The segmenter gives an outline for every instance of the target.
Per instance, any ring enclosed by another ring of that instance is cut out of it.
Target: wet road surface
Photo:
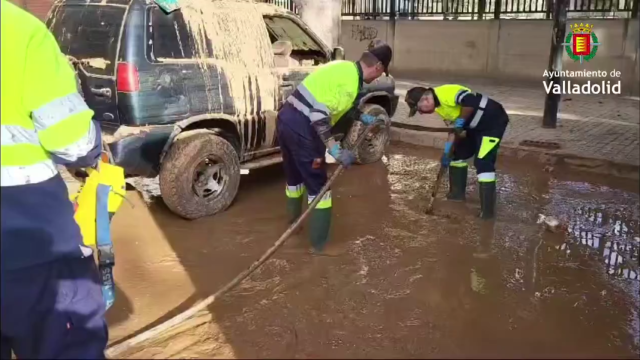
[[[443,185],[432,216],[422,215],[428,187],[436,177],[438,151],[394,145],[381,162],[348,170],[333,188],[334,218],[330,250],[337,257],[312,257],[299,252],[306,247],[306,227],[238,288],[210,307],[209,312],[127,354],[131,357],[342,358],[489,357],[538,357],[637,358],[639,329],[638,216],[640,211],[637,183],[598,175],[567,173],[559,168],[547,173],[541,164],[524,164],[515,159],[500,158],[498,216],[495,222],[482,222],[475,217],[480,207],[472,169],[465,204],[442,201],[447,184]],[[159,323],[219,289],[258,258],[285,230],[284,178],[278,165],[244,177],[236,203],[225,213],[191,222],[176,218],[159,200],[147,207],[136,192],[128,193],[134,208],[125,204],[114,219],[113,230],[118,262],[115,269],[118,297],[109,314],[112,341],[117,341]],[[553,234],[536,222],[539,214],[557,217],[563,230]]]

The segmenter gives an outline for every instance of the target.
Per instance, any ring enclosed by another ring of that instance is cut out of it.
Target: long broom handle
[[[333,183],[344,170],[344,165],[340,164],[316,197],[302,214],[280,237],[265,253],[248,268],[239,274],[232,280],[216,292],[192,307],[161,324],[121,343],[117,345],[110,347],[106,352],[107,357],[113,358],[137,345],[155,337],[165,331],[187,320],[199,312],[205,309],[217,299],[234,288],[255,271],[273,255],[286,241],[290,236],[303,222],[322,199]],[[353,149],[357,149],[364,140],[369,132],[376,125],[369,125],[359,137],[354,144]]]
[[[446,168],[441,164],[436,178],[433,184],[431,193],[426,207],[424,211],[425,214],[430,214],[433,210],[433,206],[443,177],[446,170]],[[453,154],[455,144],[456,136],[454,132],[451,132],[448,136],[447,141],[453,142],[450,151],[444,156],[451,158]]]

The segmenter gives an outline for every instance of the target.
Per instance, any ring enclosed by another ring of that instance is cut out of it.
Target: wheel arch
[[[199,130],[209,131],[221,137],[227,141],[232,145],[240,159],[243,152],[243,147],[240,133],[238,129],[238,120],[234,117],[224,114],[207,114],[192,117],[181,121],[175,124],[174,128],[165,145],[160,157],[160,165],[162,163],[173,143],[180,138],[187,136],[187,134]]]
[[[367,104],[375,104],[381,106],[386,111],[389,116],[391,116],[392,110],[392,103],[390,94],[384,91],[376,91],[366,94],[361,100],[360,98],[359,107],[361,107]]]

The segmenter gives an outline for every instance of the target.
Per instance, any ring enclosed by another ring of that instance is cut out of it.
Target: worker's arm
[[[39,141],[43,148],[49,152],[55,163],[71,167],[87,167],[95,165],[101,153],[101,136],[99,126],[92,120],[93,112],[87,105],[78,91],[74,72],[70,64],[61,52],[53,35],[43,25],[43,30],[35,32],[29,43],[24,85],[25,93],[23,97],[26,111],[30,112]]]
[[[331,132],[331,119],[329,115],[326,111],[318,109],[312,109],[310,114],[311,124],[318,134],[320,138],[328,149],[331,149],[333,145],[337,144]]]
[[[482,100],[483,95],[464,90],[456,95],[456,104],[461,105],[462,109],[460,115],[459,120],[456,121],[456,128],[467,128],[472,120],[472,116],[479,107]]]

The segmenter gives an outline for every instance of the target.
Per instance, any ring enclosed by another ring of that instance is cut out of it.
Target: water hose
[[[330,178],[315,198],[301,215],[262,256],[218,291],[190,308],[161,324],[123,342],[107,349],[106,354],[108,358],[113,358],[127,351],[135,346],[155,337],[167,330],[189,319],[201,311],[205,309],[219,298],[237,286],[263,264],[281,247],[303,222],[322,199],[325,194],[344,169],[344,167],[341,163],[332,174]],[[367,126],[363,132],[358,138],[352,148],[357,149],[364,140],[368,134],[376,124]]]

